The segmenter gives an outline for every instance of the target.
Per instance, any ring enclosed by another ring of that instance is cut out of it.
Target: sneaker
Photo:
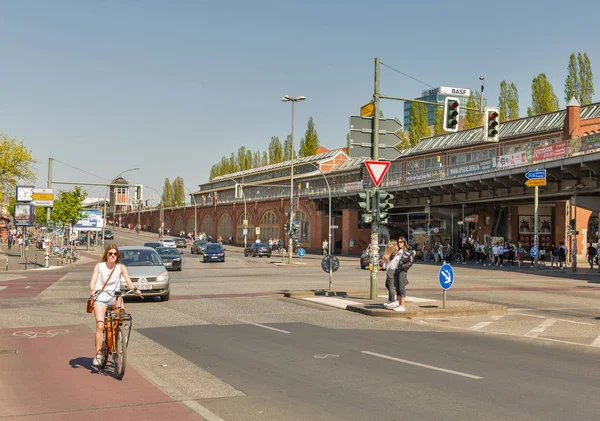
[[[398,307],[400,305],[398,300],[393,302],[389,303],[387,307],[388,308],[393,308],[391,309]]]
[[[397,307],[393,308],[393,311],[400,312],[405,312],[406,310],[404,306],[398,305]]]
[[[98,367],[101,366],[103,357],[101,353],[97,353],[93,360],[92,364],[94,367]]]

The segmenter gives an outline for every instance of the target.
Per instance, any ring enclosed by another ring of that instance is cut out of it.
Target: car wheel
[[[206,263],[207,261],[207,260],[205,257],[203,260],[203,263]]]
[[[161,299],[161,301],[165,302],[169,300],[170,298],[170,290],[168,293],[160,297]]]
[[[222,262],[225,262],[225,258],[224,259],[223,257]]]

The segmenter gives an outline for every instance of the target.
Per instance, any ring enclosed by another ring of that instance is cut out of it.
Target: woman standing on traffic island
[[[130,278],[125,265],[121,264],[121,257],[118,249],[116,245],[112,244],[107,246],[103,254],[101,262],[96,264],[91,278],[89,287],[90,291],[90,296],[94,296],[98,292],[94,306],[94,313],[96,322],[95,343],[96,353],[92,365],[97,366],[101,366],[102,356],[101,351],[104,327],[104,320],[108,306],[116,310],[117,304],[114,296],[115,292],[120,290],[121,278],[125,279],[128,288],[134,290],[136,295],[141,296],[141,292],[135,288]],[[120,306],[124,309],[123,299],[119,297],[120,302]]]
[[[400,299],[400,306],[393,308],[393,311],[402,312],[406,311],[405,307],[406,299],[406,287],[409,283],[407,275],[409,269],[412,267],[414,259],[414,254],[408,247],[407,240],[401,236],[398,241],[398,245],[399,249],[397,254],[398,262],[398,266],[395,277],[396,291]]]

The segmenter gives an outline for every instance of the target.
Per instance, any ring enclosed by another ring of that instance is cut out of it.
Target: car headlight
[[[164,271],[165,272],[160,273],[157,278],[157,281],[160,282],[168,280],[169,278],[168,272]]]
[[[175,262],[180,262],[181,260],[181,258],[176,258],[172,260]]]
[[[223,257],[224,255],[224,253],[219,253],[218,255],[219,257]]]

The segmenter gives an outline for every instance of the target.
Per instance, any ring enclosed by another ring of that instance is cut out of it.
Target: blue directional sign
[[[535,258],[538,254],[538,248],[534,246],[535,247],[531,247],[530,251],[530,255]]]
[[[454,272],[452,266],[448,264],[444,264],[440,269],[439,274],[439,280],[441,287],[445,290],[451,288],[453,284],[454,280]]]
[[[543,179],[547,178],[546,177],[546,171],[547,170],[544,169],[540,170],[533,170],[526,173],[525,176],[528,180]]]
[[[301,257],[305,256],[305,250],[303,248],[299,248],[297,252],[298,256]]]

